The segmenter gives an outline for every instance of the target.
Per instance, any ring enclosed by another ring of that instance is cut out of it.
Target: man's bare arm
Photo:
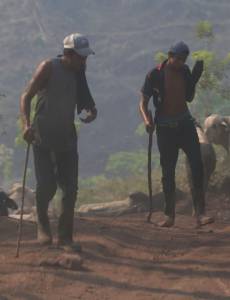
[[[20,100],[20,108],[21,116],[23,124],[23,135],[25,139],[29,142],[27,138],[28,134],[30,137],[31,133],[30,114],[31,106],[31,101],[38,91],[45,87],[45,86],[50,75],[51,69],[51,61],[47,60],[39,64],[33,76],[28,85],[22,94]]]
[[[51,62],[47,60],[40,63],[28,85],[22,94],[20,100],[20,107],[21,115],[23,122],[24,126],[30,126],[30,106],[32,98],[36,95],[36,93],[44,87],[46,83],[50,73],[51,66]]]
[[[139,109],[145,125],[146,127],[147,132],[149,132],[151,129],[152,131],[154,130],[154,126],[153,121],[149,113],[148,109],[148,105],[150,98],[142,93],[141,93],[139,105]]]

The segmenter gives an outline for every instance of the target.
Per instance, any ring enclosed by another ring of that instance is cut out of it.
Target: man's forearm
[[[31,100],[29,96],[25,93],[23,93],[20,100],[20,108],[21,116],[24,128],[25,127],[30,127],[30,113],[31,107],[30,109],[31,104]]]
[[[192,71],[191,76],[192,74],[192,82],[194,86],[198,83],[199,80],[202,75],[204,68],[204,64],[202,60],[197,60],[195,64]]]
[[[141,93],[141,97],[139,105],[139,109],[142,117],[145,124],[149,124],[148,113],[148,103],[149,99],[142,94]]]

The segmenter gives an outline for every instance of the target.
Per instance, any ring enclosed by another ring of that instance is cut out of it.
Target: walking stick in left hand
[[[20,214],[20,218],[18,228],[18,238],[17,242],[16,257],[17,258],[19,257],[20,243],[21,243],[22,229],[23,216],[24,204],[25,187],[26,181],[26,177],[27,169],[29,158],[30,143],[27,144],[26,154],[24,170],[23,178],[22,189],[21,209]]]
[[[154,128],[151,129],[153,130],[149,130],[148,150],[148,182],[149,200],[149,213],[147,218],[147,222],[151,223],[151,218],[153,210],[152,199],[152,170],[151,166],[152,162],[151,156],[152,158],[152,140]],[[148,112],[150,120],[153,126],[153,123],[154,125],[152,114],[150,110]]]

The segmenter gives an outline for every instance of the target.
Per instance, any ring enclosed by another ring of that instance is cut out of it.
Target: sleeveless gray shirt
[[[35,110],[35,115],[33,124],[37,138],[37,143],[39,146],[47,148],[54,151],[65,151],[75,146],[77,137],[74,123],[75,115],[75,111],[77,100],[77,82],[76,73],[62,65],[60,57],[52,60],[52,68],[51,75],[45,88],[37,93],[37,102]]]

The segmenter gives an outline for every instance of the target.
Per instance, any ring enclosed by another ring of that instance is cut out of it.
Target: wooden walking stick
[[[25,189],[26,179],[27,169],[29,158],[29,154],[30,146],[29,142],[27,145],[26,154],[24,170],[23,178],[22,189],[21,209],[19,222],[18,227],[18,238],[17,242],[16,257],[17,259],[19,256],[20,247],[22,232],[22,223],[23,219],[24,201]]]
[[[148,182],[149,200],[149,213],[147,218],[147,222],[151,223],[151,218],[153,210],[152,203],[152,170],[151,166],[152,162],[152,140],[154,128],[154,126],[152,130],[149,130],[148,150]],[[152,125],[154,125],[152,114],[153,113],[149,110],[148,112],[150,121],[151,121]]]

